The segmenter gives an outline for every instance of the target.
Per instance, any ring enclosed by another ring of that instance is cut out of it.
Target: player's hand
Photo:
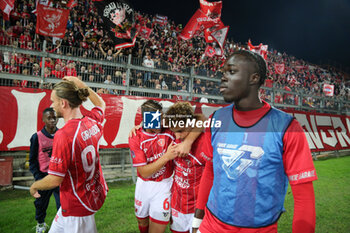
[[[176,145],[175,150],[177,154],[177,156],[182,157],[184,157],[188,155],[191,149],[192,144],[186,141],[185,141],[181,142],[182,143]]]
[[[30,194],[35,198],[39,198],[42,196],[37,192],[39,191],[34,188],[33,189],[33,184],[30,188]]]
[[[130,137],[136,136],[136,131],[142,127],[142,124],[136,126],[134,126],[129,133],[129,137],[132,138]]]
[[[170,142],[172,143],[168,146],[166,153],[162,156],[165,156],[168,160],[172,160],[176,158],[178,156],[175,150],[175,149],[177,145],[174,145],[174,142]]]
[[[197,233],[198,229],[199,228],[192,228],[192,233]]]
[[[88,86],[82,81],[77,78],[78,77],[72,76],[66,76],[62,78],[64,79],[62,80],[70,81],[74,82],[77,87],[80,88],[87,88]]]

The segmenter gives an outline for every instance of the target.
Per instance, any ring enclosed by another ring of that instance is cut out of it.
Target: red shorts
[[[200,233],[237,233],[235,232],[244,233],[277,233],[277,222],[269,226],[260,228],[244,228],[232,226],[224,223],[219,220],[213,215],[211,213],[206,207],[205,210],[205,215],[203,220],[199,228]]]

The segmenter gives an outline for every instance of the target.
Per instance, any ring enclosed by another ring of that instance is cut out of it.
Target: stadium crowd
[[[176,25],[175,22],[165,17],[167,23],[158,23],[157,17],[138,12],[134,15],[137,27],[146,27],[152,30],[148,37],[139,33],[134,47],[122,49],[115,49],[113,42],[103,30],[101,24],[101,20],[91,0],[78,1],[78,5],[71,9],[67,25],[66,33],[63,39],[42,36],[35,33],[36,17],[33,11],[35,7],[35,0],[15,1],[15,7],[10,16],[10,21],[2,21],[2,26],[0,30],[0,45],[8,45],[29,50],[42,50],[44,39],[48,42],[46,52],[113,61],[122,63],[127,61],[126,55],[132,54],[134,64],[152,68],[158,68],[178,72],[189,71],[193,66],[196,74],[214,78],[214,82],[198,79],[194,80],[193,93],[202,94],[218,95],[220,71],[222,59],[216,56],[212,57],[205,56],[206,43],[202,34],[198,34],[188,41],[179,40],[178,36],[182,29],[182,25]],[[262,97],[268,101],[296,105],[300,101],[299,96],[283,92],[284,91],[297,91],[309,96],[315,96],[324,97],[323,84],[334,84],[334,96],[322,106],[318,98],[305,98],[301,100],[304,105],[312,107],[324,107],[338,109],[333,100],[350,100],[350,94],[344,74],[332,69],[324,69],[316,65],[312,65],[295,57],[270,49],[267,58],[269,77],[265,82],[266,87],[282,89],[273,96],[271,91],[266,90],[261,93]],[[126,85],[126,70],[122,68],[103,66],[102,65],[48,58],[45,60],[44,73],[45,77],[61,78],[66,75],[76,75],[85,81],[104,83],[114,85]],[[185,92],[189,91],[189,81],[186,77],[159,74],[151,72],[133,70],[130,77],[130,86]],[[42,66],[40,57],[3,52],[0,57],[0,72],[17,73],[28,75],[40,76]],[[229,54],[235,50],[248,47],[227,38],[225,46],[225,54]],[[39,83],[13,80],[13,86],[39,87]],[[112,86],[110,89],[100,89],[99,92],[114,94],[124,94],[124,91],[114,90]],[[285,68],[281,75],[276,71],[274,64],[284,64]],[[136,91],[129,94],[153,96],[153,95]],[[153,97],[169,98],[171,96],[162,94]],[[62,7],[59,0],[54,7]],[[5,85],[3,80],[0,85]],[[45,87],[50,88],[50,84]]]

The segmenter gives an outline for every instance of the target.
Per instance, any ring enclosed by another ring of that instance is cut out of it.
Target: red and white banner
[[[212,46],[208,45],[206,48],[205,53],[205,55],[209,57],[213,57],[214,56],[216,52],[214,48]]]
[[[14,4],[15,0],[0,0],[0,9],[2,12],[3,16],[6,21],[9,21],[10,17],[10,14],[14,7]]]
[[[278,64],[279,63],[274,63],[275,73],[278,74],[284,74],[285,72],[285,65],[284,63]]]
[[[52,1],[50,0],[36,0],[36,7],[32,12],[33,14],[37,14],[38,5],[48,6],[52,7],[53,5]]]
[[[323,91],[326,97],[327,96],[333,96],[334,94],[334,85],[328,84],[324,84],[323,87]]]
[[[222,5],[222,1],[213,2],[209,2],[204,0],[200,0],[200,8],[203,14],[204,14],[210,17],[211,18],[220,18],[221,16]]]
[[[37,16],[36,33],[46,36],[48,36],[62,38],[64,37],[66,29],[69,13],[69,9],[63,9],[53,8],[39,4],[37,8]]]
[[[211,34],[211,35],[214,40],[215,40],[219,47],[220,48],[219,53],[216,53],[216,55],[221,57],[222,56],[224,55],[224,47],[226,40],[226,39],[228,32],[229,26],[227,26],[215,31]]]
[[[264,45],[261,43],[257,46],[252,45],[251,41],[249,40],[248,39],[248,44],[249,50],[258,54],[262,56],[265,60],[267,59],[267,55],[268,45]]]
[[[154,21],[154,23],[156,23],[163,26],[167,24],[168,23],[168,19],[167,16],[156,15]]]
[[[204,31],[205,35],[206,42],[209,43],[214,42],[214,38],[210,37],[212,33],[224,27],[224,25],[220,18],[221,16],[222,5],[222,1],[214,2],[208,2],[204,0],[200,0],[200,7],[191,18],[188,22],[185,27],[180,34],[179,38],[186,40],[191,38],[199,31]]]
[[[42,121],[42,111],[51,105],[50,96],[52,90],[42,90],[26,88],[22,88],[0,87],[0,151],[15,150],[28,150],[29,148],[31,135],[41,129],[44,125]],[[132,96],[101,95],[107,106],[105,114],[104,131],[103,137],[101,140],[101,148],[115,148],[128,147],[128,134],[134,126],[140,124],[142,116],[141,117],[140,106],[148,98]],[[196,112],[202,112],[206,117],[222,106],[211,104],[203,104],[194,102],[192,103],[196,108]],[[168,100],[156,99],[162,103],[164,109],[170,107],[176,100]],[[83,104],[82,109],[83,115],[86,110],[90,110],[93,106],[91,102],[88,101]],[[58,124],[58,128],[62,128],[64,124],[61,118]]]
[[[149,28],[145,26],[139,26],[138,28],[138,32],[139,36],[143,37],[141,38],[149,39],[150,35],[151,34],[153,29],[151,28]]]
[[[199,20],[198,20],[202,15],[202,13],[200,9],[198,9],[195,13],[190,19],[184,28],[181,32],[179,36],[179,38],[184,39],[182,40],[187,40],[193,37],[198,30],[199,30],[200,26],[201,25]]]
[[[219,18],[218,20],[214,21],[206,21],[201,24],[201,30],[205,29],[204,32],[204,36],[207,43],[211,43],[215,41],[216,40],[212,37],[212,33],[221,29],[225,27],[223,23]]]
[[[28,150],[30,145],[30,137],[44,126],[42,120],[42,111],[51,105],[50,96],[51,90],[43,90],[22,88],[0,87],[0,151],[17,150]],[[314,151],[328,151],[335,150],[350,149],[350,116],[335,115],[295,111],[286,111],[297,119],[303,128],[311,150]],[[104,133],[101,142],[101,148],[128,148],[128,133],[133,127],[141,122],[140,106],[147,98],[141,97],[127,96],[101,95],[107,106],[105,114]],[[206,104],[192,102],[196,113],[203,113],[206,117],[224,105]],[[175,100],[164,100],[158,99],[162,104],[165,109],[173,104]],[[89,110],[93,107],[92,103],[88,101],[82,105],[82,112]],[[64,124],[61,118],[57,126],[61,129]]]
[[[67,7],[71,9],[72,8],[78,5],[78,0],[71,0],[67,3]]]

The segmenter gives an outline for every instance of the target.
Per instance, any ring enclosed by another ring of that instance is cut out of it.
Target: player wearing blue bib
[[[262,56],[244,50],[235,52],[226,60],[220,90],[226,102],[235,103],[217,111],[211,116],[212,120],[221,121],[223,125],[219,128],[211,127],[205,134],[206,142],[203,146],[208,147],[204,150],[213,160],[207,163],[201,180],[193,231],[196,232],[201,218],[205,215],[200,225],[198,232],[205,233],[227,233],[231,232],[250,233],[254,232],[265,233],[277,232],[277,221],[284,209],[283,205],[289,181],[293,192],[294,202],[293,232],[305,232],[312,233],[315,229],[315,200],[312,181],[317,179],[309,147],[304,133],[299,123],[289,115],[272,107],[259,99],[259,89],[266,77],[266,64]]]

